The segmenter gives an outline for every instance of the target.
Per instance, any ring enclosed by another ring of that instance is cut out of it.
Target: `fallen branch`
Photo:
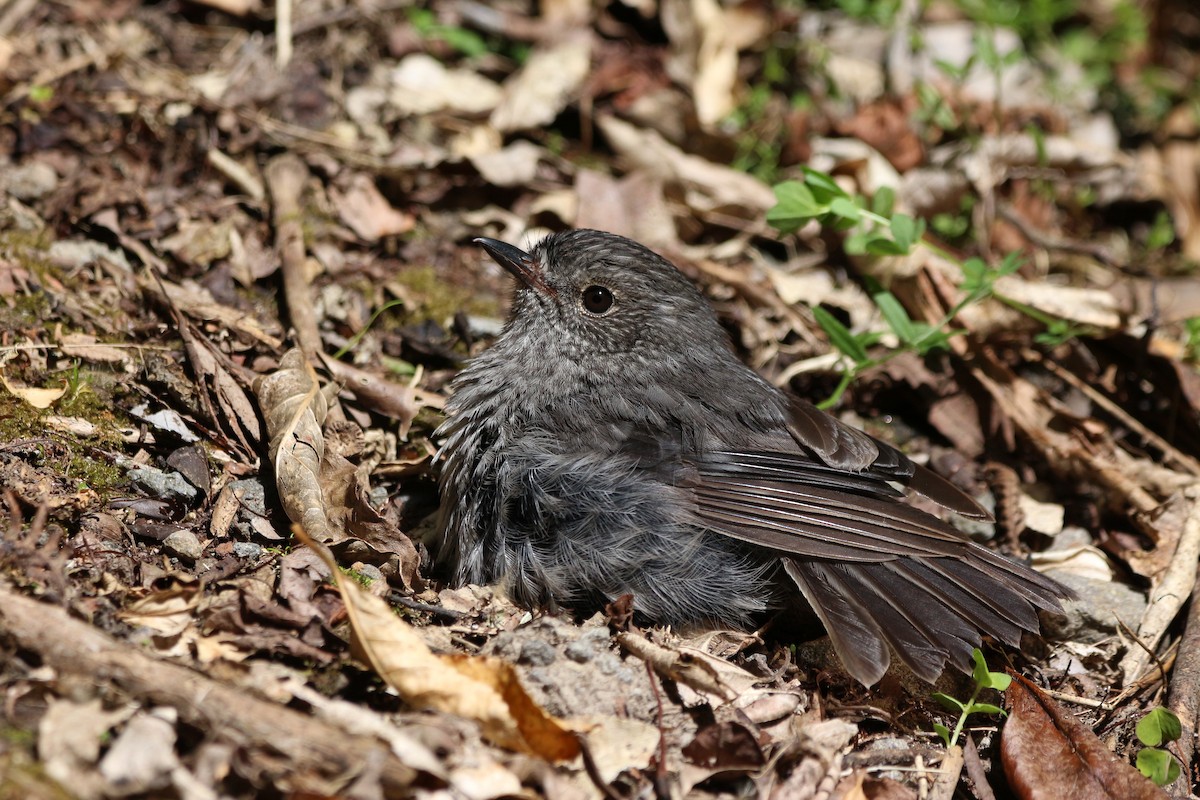
[[[247,750],[282,755],[282,760],[263,758],[254,760],[262,776],[284,792],[333,795],[365,770],[378,768],[386,796],[408,795],[419,772],[401,762],[385,744],[373,738],[356,735],[336,726],[221,683],[182,666],[159,660],[74,618],[60,608],[24,596],[0,584],[0,636],[20,650],[36,653],[43,665],[147,704],[170,706],[178,711],[181,721]]]

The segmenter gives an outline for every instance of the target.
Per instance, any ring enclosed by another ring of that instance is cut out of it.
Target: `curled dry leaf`
[[[417,573],[419,559],[412,541],[382,517],[368,502],[369,488],[366,470],[327,450],[322,424],[328,411],[325,396],[320,392],[315,373],[299,349],[292,349],[281,359],[279,371],[256,380],[256,390],[270,437],[269,455],[275,467],[277,488],[281,504],[290,519],[304,527],[314,539],[325,542],[342,541],[352,537],[366,543],[371,552],[395,562],[384,571],[390,578],[396,578],[407,588],[412,588],[419,579]],[[407,419],[411,421],[420,405],[414,404]]]
[[[1164,800],[1168,796],[1124,760],[1118,757],[1087,727],[1029,681],[1019,676],[1015,676],[1007,695],[1010,716],[1004,727],[1001,742],[1001,755],[1006,776],[1016,795],[1023,800],[1060,800],[1064,798],[1091,798],[1095,800]]]
[[[329,524],[321,485],[321,466],[324,459],[324,442],[321,426],[328,411],[325,397],[320,393],[315,373],[305,361],[301,350],[293,349],[284,355],[276,372],[255,380],[255,389],[269,435],[268,457],[274,463],[279,500],[290,520],[301,525],[315,538],[325,542],[337,537]]]
[[[331,188],[330,193],[340,219],[364,241],[374,243],[385,237],[406,233],[413,228],[415,221],[412,215],[394,208],[382,194],[369,176],[359,173],[351,178],[349,186],[343,193]]]
[[[166,636],[172,636],[180,634],[195,621],[194,613],[200,601],[200,584],[196,582],[189,583],[181,582],[174,586],[154,592],[135,602],[118,615],[130,625],[144,627]]]
[[[498,659],[460,656],[440,656],[432,653],[414,629],[397,616],[387,604],[342,575],[330,551],[296,526],[295,536],[314,550],[329,568],[333,580],[342,595],[358,652],[389,685],[412,706],[460,715],[479,722],[484,736],[498,745],[516,751],[531,753],[553,761],[569,760],[579,754],[579,745],[574,733],[539,707],[522,688],[512,665]]]

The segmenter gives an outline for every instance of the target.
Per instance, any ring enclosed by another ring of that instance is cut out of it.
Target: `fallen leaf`
[[[129,360],[134,350],[99,343],[94,335],[80,333],[68,333],[61,336],[60,347],[64,354],[87,361],[97,361],[113,363],[123,363]]]
[[[331,552],[296,526],[295,536],[310,547],[328,567],[345,604],[357,650],[376,672],[411,705],[454,714],[479,722],[483,735],[496,744],[516,751],[529,752],[554,761],[569,760],[579,754],[579,744],[574,733],[539,707],[522,688],[513,665],[496,658],[434,655],[413,628],[397,616],[383,599],[370,594],[340,572]]]
[[[538,164],[545,152],[542,148],[531,142],[520,140],[502,149],[490,152],[471,155],[467,157],[486,181],[494,186],[524,186],[532,182],[537,173]]]
[[[1086,726],[1066,711],[1027,679],[1014,674],[1014,681],[1005,696],[1010,715],[1004,727],[1001,742],[1001,757],[1005,773],[1014,792],[1023,800],[1061,800],[1065,798],[1088,798],[1092,800],[1165,800],[1168,796],[1123,759],[1117,756]]]
[[[427,114],[446,109],[468,113],[482,113],[493,110],[504,94],[497,84],[472,70],[464,69],[449,70],[432,57],[421,52],[404,58],[390,75],[389,103],[403,113],[409,115]]]
[[[592,36],[589,30],[578,30],[550,48],[535,50],[522,69],[505,83],[503,99],[493,112],[489,120],[492,126],[502,132],[531,129],[550,124],[566,107],[573,94],[577,91],[587,76],[591,61]]]
[[[374,243],[384,237],[406,233],[413,228],[415,221],[412,215],[395,209],[379,191],[374,182],[369,176],[359,173],[351,179],[349,188],[343,193],[331,187],[330,195],[336,207],[340,219],[365,242]]]
[[[750,175],[685,152],[654,131],[640,129],[613,116],[599,116],[597,122],[611,146],[618,154],[646,172],[667,182],[676,183],[689,190],[685,199],[689,206],[701,211],[710,211],[718,208],[735,210],[759,218],[776,203],[774,193],[767,185]]]
[[[0,370],[0,381],[10,393],[34,408],[41,409],[49,408],[62,397],[64,396],[68,388],[68,384],[64,381],[63,386],[59,389],[28,387],[16,381],[10,381],[4,373]]]
[[[131,625],[144,627],[166,636],[174,636],[184,631],[195,620],[194,613],[200,599],[200,583],[181,583],[170,588],[156,591],[133,603],[119,614],[120,618]]]

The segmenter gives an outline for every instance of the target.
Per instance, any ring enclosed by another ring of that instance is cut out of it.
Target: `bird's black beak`
[[[506,243],[493,239],[480,237],[473,240],[487,251],[498,264],[524,284],[542,294],[553,297],[558,293],[545,282],[539,263],[528,253]]]

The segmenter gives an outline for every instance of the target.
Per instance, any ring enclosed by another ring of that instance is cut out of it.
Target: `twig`
[[[39,0],[15,0],[8,8],[0,19],[0,36],[7,36],[39,5]]]
[[[27,97],[35,87],[49,86],[76,72],[82,71],[94,66],[102,70],[107,67],[109,58],[118,54],[126,47],[125,43],[114,39],[107,42],[103,48],[97,46],[95,42],[85,35],[81,39],[86,47],[85,51],[60,61],[55,61],[49,66],[41,70],[30,79],[16,86],[4,96],[3,105],[8,106]]]
[[[1138,640],[1145,645],[1145,650],[1139,649],[1129,651],[1121,662],[1121,670],[1127,681],[1139,678],[1151,659],[1148,653],[1154,650],[1165,632],[1189,597],[1196,582],[1198,566],[1200,562],[1200,482],[1184,490],[1184,497],[1191,504],[1176,548],[1150,598],[1150,602],[1138,628]]]
[[[1111,702],[1098,700],[1069,694],[1051,689],[1043,688],[1043,692],[1054,699],[1089,708],[1099,709],[1105,711],[1111,711],[1115,707]]]
[[[285,69],[291,59],[293,51],[292,0],[276,0],[276,23],[275,27],[276,41],[276,65],[281,71]]]
[[[1037,229],[1010,205],[1006,203],[1000,205],[998,209],[999,216],[1017,228],[1020,233],[1034,245],[1043,249],[1087,255],[1109,267],[1121,266],[1120,262],[1109,249],[1101,245],[1058,238],[1049,235]]]
[[[308,178],[308,169],[298,157],[290,153],[276,157],[266,167],[266,178],[272,204],[272,218],[275,229],[276,245],[281,259],[285,299],[290,320],[296,331],[297,341],[310,362],[323,349],[305,268],[306,258],[301,221],[300,195]]]
[[[1177,650],[1177,660],[1169,683],[1168,708],[1178,716],[1182,724],[1183,734],[1176,743],[1179,749],[1180,760],[1184,767],[1182,778],[1186,787],[1192,785],[1192,764],[1195,753],[1197,735],[1200,731],[1200,601],[1200,577],[1193,589],[1191,603],[1183,635]]]
[[[968,776],[972,783],[976,796],[981,800],[995,800],[995,795],[987,779],[987,775],[973,739],[968,733],[964,750],[964,763]]]
[[[664,708],[655,673],[653,668],[649,661],[644,661],[646,671],[657,706],[656,719],[659,735],[657,755],[653,784],[656,797],[660,800],[667,800],[671,797],[666,764],[667,755],[666,750],[666,736],[664,724]]]
[[[257,202],[264,201],[266,193],[261,181],[240,163],[216,148],[210,148],[206,154],[206,161],[215,168]]]

